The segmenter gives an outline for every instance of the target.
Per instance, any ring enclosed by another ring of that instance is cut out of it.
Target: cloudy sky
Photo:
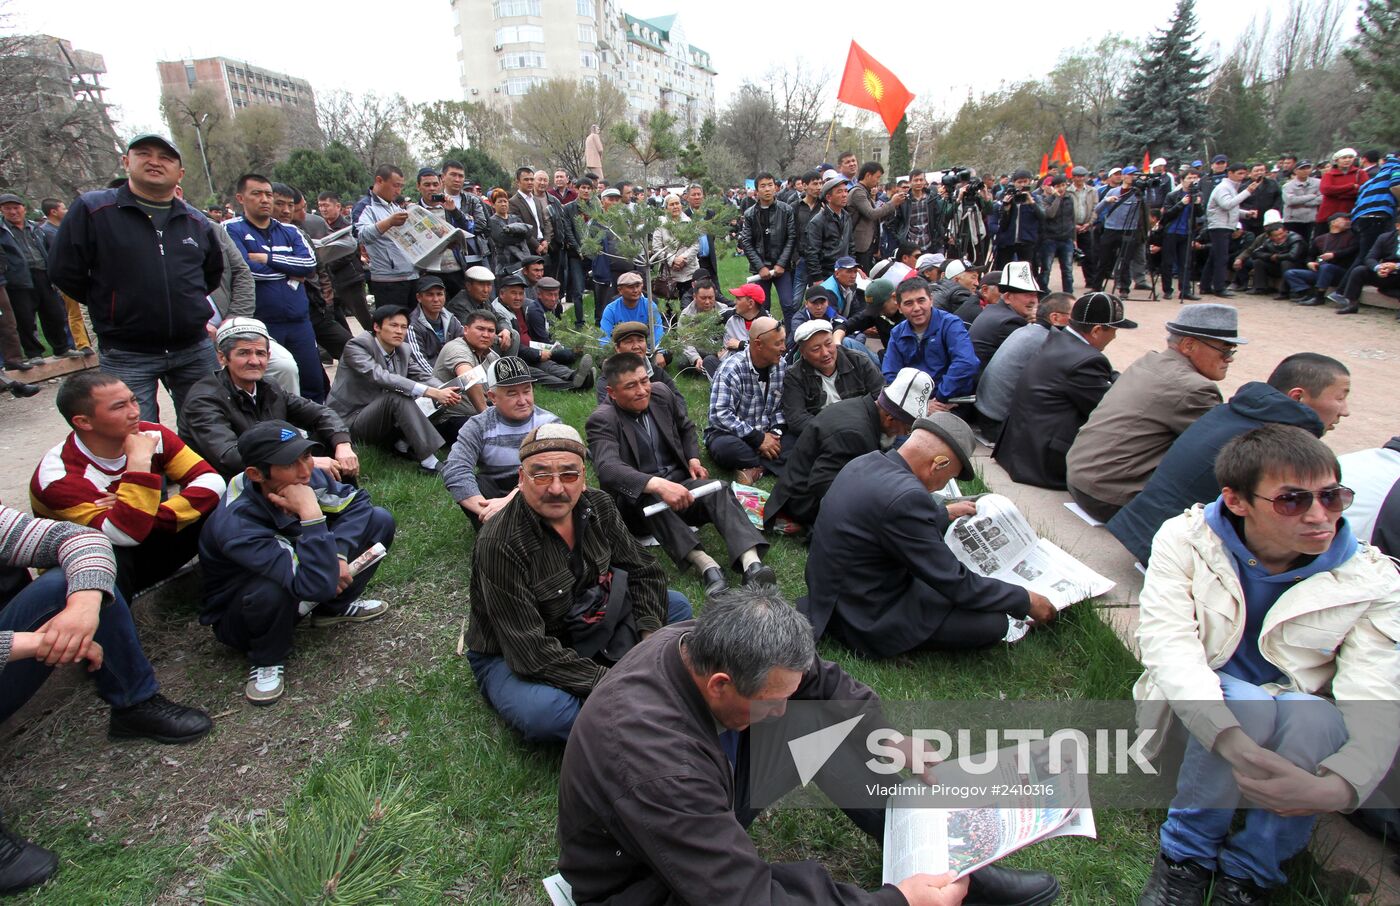
[[[118,106],[119,130],[127,135],[160,125],[156,60],[223,55],[310,80],[315,90],[399,92],[412,101],[460,97],[449,0],[398,0],[390,5],[302,0],[271,5],[197,2],[126,5],[97,0],[0,0],[13,31],[46,33],[70,40],[76,47],[105,55],[109,101]],[[1030,0],[1005,0],[985,9],[984,24],[1007,38],[991,41],[974,39],[965,23],[978,8],[903,1],[879,3],[868,16],[855,6],[833,4],[827,13],[795,0],[769,0],[761,4],[731,0],[681,3],[676,0],[624,0],[627,12],[645,17],[678,12],[689,43],[708,50],[718,70],[717,93],[720,106],[745,79],[757,79],[768,67],[802,61],[831,72],[833,93],[852,38],[897,74],[916,95],[952,112],[969,93],[995,90],[999,85],[1044,75],[1064,50],[1089,43],[1108,30],[1140,39],[1168,20],[1176,0],[1138,0],[1129,7],[1109,0],[1080,0],[1051,17],[1052,6]],[[1263,0],[1197,5],[1204,47],[1230,47],[1251,20],[1269,5]],[[398,20],[395,32],[374,14],[392,8]],[[858,22],[853,31],[837,24],[843,18]]]

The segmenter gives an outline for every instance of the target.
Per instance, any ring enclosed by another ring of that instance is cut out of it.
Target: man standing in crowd
[[[765,527],[772,529],[780,516],[809,527],[816,523],[822,501],[837,476],[847,463],[865,454],[889,448],[895,439],[908,434],[915,420],[924,416],[933,392],[932,380],[927,374],[912,368],[902,369],[890,386],[831,403],[811,418],[789,457],[788,467],[778,480],[765,507]]]
[[[920,278],[909,278],[895,288],[903,321],[894,327],[882,363],[882,372],[886,381],[892,381],[901,368],[913,367],[925,372],[935,381],[935,394],[931,406],[933,410],[948,411],[955,405],[949,400],[971,393],[974,389],[979,366],[969,335],[961,320],[948,312],[931,308],[928,282]]]
[[[1204,223],[1205,207],[1198,185],[1200,175],[1192,169],[1183,175],[1180,187],[1166,197],[1161,222],[1165,225],[1161,256],[1162,298],[1169,300],[1173,297],[1175,279],[1181,294],[1181,301],[1195,301],[1199,299],[1192,291],[1192,258],[1190,244],[1199,224]]]
[[[704,189],[699,183],[693,183],[687,186],[684,197],[685,207],[684,213],[693,222],[699,223],[713,219],[713,212],[707,213],[704,209]],[[718,279],[719,274],[716,244],[709,230],[701,231],[698,243],[698,259],[701,269],[706,271],[713,278]]]
[[[271,340],[265,325],[253,318],[232,318],[220,326],[216,338],[216,350],[221,368],[192,387],[178,435],[227,479],[241,473],[246,465],[238,451],[238,437],[257,423],[273,420],[290,422],[313,438],[331,455],[316,457],[314,467],[328,471],[335,480],[352,480],[359,474],[359,460],[351,445],[349,432],[340,416],[328,407],[287,392],[273,382],[265,380]]]
[[[592,200],[595,186],[592,180],[585,176],[574,181],[574,197],[562,206],[563,217],[569,224],[564,246],[566,274],[562,280],[565,287],[567,300],[573,308],[575,325],[580,328],[584,325],[583,296],[590,283],[587,266],[582,253],[582,243],[589,234],[591,221],[597,205]],[[595,299],[595,309],[601,318],[601,310]]]
[[[821,188],[822,208],[809,218],[807,228],[802,238],[806,268],[805,280],[808,284],[823,280],[834,272],[837,260],[851,256],[853,223],[851,215],[846,211],[848,196],[847,181],[840,177],[830,177],[823,182]]]
[[[941,248],[943,225],[938,200],[934,194],[928,190],[927,176],[922,169],[911,169],[909,191],[903,204],[897,208],[891,228],[900,245],[906,244],[921,251]]]
[[[416,181],[421,206],[446,220],[450,226],[466,230],[467,224],[465,218],[460,218],[455,206],[449,210],[446,203],[447,197],[443,189],[441,175],[430,166],[419,170]],[[462,261],[462,249],[454,245],[444,250],[436,261],[431,261],[422,270],[422,274],[435,276],[443,282],[446,297],[453,297],[463,290],[464,284]]]
[[[728,549],[731,567],[742,575],[744,584],[776,584],[776,575],[761,559],[769,547],[725,482],[717,492],[697,498],[690,493],[710,479],[700,460],[698,436],[685,408],[668,387],[651,384],[643,357],[621,352],[607,359],[602,370],[610,401],[598,407],[586,421],[590,455],[598,475],[599,488],[613,494],[624,521],[635,535],[653,535],[678,567],[692,566],[710,596],[728,587],[721,567],[702,547],[691,526],[714,525]],[[642,509],[659,501],[667,506],[661,512],[647,516]]]
[[[851,461],[836,478],[822,501],[806,565],[807,596],[797,606],[810,618],[816,637],[832,636],[863,656],[884,658],[915,650],[980,648],[1001,641],[1008,632],[1010,618],[1046,623],[1056,618],[1055,608],[1045,597],[1015,585],[980,576],[962,565],[943,541],[950,514],[930,496],[954,478],[966,481],[973,478],[972,454],[976,442],[968,425],[951,413],[937,412],[914,421],[909,439],[896,450],[872,452]]]
[[[517,169],[515,176],[517,192],[509,198],[508,212],[519,217],[530,229],[529,246],[535,255],[545,256],[552,244],[553,234],[553,222],[549,215],[549,208],[546,200],[536,196],[535,172],[533,168],[526,166]]]
[[[893,217],[906,198],[904,192],[895,192],[887,203],[877,208],[875,194],[878,190],[884,171],[879,162],[869,161],[860,167],[856,186],[849,192],[848,207],[851,219],[851,252],[856,258],[862,270],[869,275],[879,249],[881,224]]]
[[[435,453],[447,442],[416,402],[424,397],[441,406],[454,406],[462,400],[458,389],[431,386],[431,375],[416,370],[404,345],[409,326],[408,312],[401,308],[377,305],[373,313],[373,332],[359,335],[347,343],[327,404],[345,420],[353,438],[365,443],[401,447],[427,472],[435,474],[440,464]]]
[[[1253,187],[1248,198],[1239,205],[1239,215],[1244,226],[1257,233],[1265,224],[1265,214],[1270,210],[1282,215],[1283,197],[1281,189],[1277,182],[1268,176],[1268,164],[1257,163],[1249,165],[1248,180]]]
[[[1065,192],[1072,201],[1074,213],[1074,243],[1081,255],[1083,273],[1088,277],[1094,274],[1098,268],[1094,257],[1097,241],[1095,230],[1097,220],[1096,209],[1099,198],[1097,189],[1089,180],[1088,170],[1081,166],[1075,166],[1071,172],[1071,181]]]
[[[460,432],[440,472],[447,490],[477,530],[516,495],[519,477],[519,449],[526,435],[542,425],[559,422],[556,415],[536,405],[533,392],[535,378],[526,364],[516,356],[492,359],[488,378],[490,407],[469,419]]]
[[[1319,180],[1312,176],[1312,162],[1306,160],[1296,164],[1282,186],[1283,210],[1283,219],[1286,227],[1300,236],[1305,244],[1311,241],[1314,227],[1322,200]],[[1281,174],[1280,179],[1286,178]]]
[[[1210,239],[1209,270],[1201,275],[1202,292],[1228,298],[1235,294],[1228,287],[1230,280],[1231,240],[1235,232],[1241,228],[1240,208],[1257,186],[1254,182],[1242,187],[1242,183],[1249,170],[1247,164],[1228,164],[1225,177],[1219,181],[1208,197],[1206,213],[1206,225]]]
[[[219,507],[212,513],[199,544],[205,596],[199,622],[212,626],[217,639],[247,655],[250,666],[244,697],[253,705],[270,705],[283,695],[285,665],[292,648],[295,625],[309,615],[312,627],[369,621],[385,615],[388,603],[360,597],[379,566],[377,562],[352,575],[350,563],[376,545],[392,547],[396,522],[387,510],[372,505],[367,491],[335,480],[330,474],[315,467],[313,453],[318,443],[301,435],[289,422],[273,420],[257,424],[238,437],[239,456],[248,466],[232,482]]]
[[[43,335],[56,357],[82,357],[69,341],[64,305],[53,290],[48,274],[48,244],[36,225],[29,224],[25,217],[27,209],[22,199],[11,193],[0,194],[0,245],[5,260],[7,288],[16,319],[19,337],[30,364],[42,364],[44,357],[35,324],[42,325]]]
[[[330,262],[327,267],[331,277],[334,297],[341,310],[352,315],[364,330],[369,330],[371,323],[366,295],[364,270],[357,249]],[[352,226],[338,194],[330,191],[323,191],[318,197],[318,210],[332,232]]]
[[[315,273],[316,259],[296,228],[272,219],[273,193],[271,182],[259,174],[248,173],[238,177],[236,198],[244,213],[222,225],[233,239],[254,277],[256,294],[255,318],[263,322],[272,338],[291,352],[298,366],[301,395],[316,402],[325,401],[326,389],[315,333],[311,324],[306,278]]]
[[[785,333],[781,323],[770,317],[755,318],[750,327],[747,348],[723,360],[712,381],[709,406],[709,423],[704,436],[706,446],[715,463],[722,468],[736,470],[740,483],[752,485],[766,472],[779,475],[786,452],[782,442],[784,427],[782,400],[785,373]]]
[[[821,175],[814,170],[805,174],[803,196],[792,205],[794,213],[793,225],[795,237],[792,260],[794,275],[794,294],[800,299],[808,286],[824,275],[808,275],[806,248],[808,226],[812,218],[822,207],[822,190],[823,186]]]
[[[665,624],[689,619],[692,609],[684,597],[667,589],[665,571],[628,531],[609,493],[585,487],[584,461],[587,451],[576,429],[562,424],[545,424],[530,432],[520,447],[519,492],[483,525],[472,551],[471,614],[466,635],[469,662],[483,696],[504,720],[531,742],[566,742],[583,701],[624,654]]]
[[[46,259],[46,268],[62,221],[68,210],[67,205],[57,198],[46,198],[41,201],[41,211],[44,219],[38,223],[38,232],[43,242]],[[69,333],[77,349],[85,356],[92,356],[96,354],[82,309],[77,301],[65,296],[61,301],[66,313]],[[53,291],[52,281],[47,279],[46,270],[46,285]]]
[[[1390,715],[1399,690],[1396,643],[1400,635],[1400,580],[1391,561],[1357,539],[1343,513],[1352,502],[1353,490],[1343,486],[1335,453],[1298,427],[1267,424],[1225,444],[1213,466],[1222,494],[1166,522],[1156,537],[1140,599],[1139,647],[1145,670],[1134,687],[1140,726],[1163,740],[1179,719],[1190,734],[1177,776],[1176,796],[1160,830],[1160,850],[1139,903],[1145,906],[1201,906],[1210,887],[1213,904],[1264,904],[1288,883],[1282,865],[1307,846],[1318,814],[1349,811],[1367,799],[1392,766],[1400,733]],[[1240,828],[1236,831],[1236,806],[1248,802]]]
[[[1167,322],[1167,349],[1142,356],[1122,373],[1079,431],[1067,455],[1067,485],[1072,498],[1092,517],[1105,523],[1142,490],[1178,436],[1223,400],[1217,382],[1224,379],[1239,346],[1249,341],[1238,335],[1238,313],[1233,307],[1210,303],[1182,306],[1175,320]]]
[[[1320,438],[1348,414],[1347,399],[1351,385],[1349,372],[1340,361],[1315,353],[1298,353],[1283,359],[1266,381],[1245,383],[1228,402],[1218,405],[1199,418],[1176,439],[1140,493],[1107,522],[1107,528],[1142,564],[1147,564],[1154,535],[1165,521],[1198,503],[1208,503],[1221,493],[1212,467],[1222,447],[1231,439],[1263,424],[1284,424],[1303,428]]]
[[[1134,186],[1138,172],[1137,167],[1129,166],[1121,171],[1121,184],[1105,193],[1098,206],[1098,211],[1104,214],[1102,235],[1096,252],[1097,266],[1090,289],[1096,292],[1102,290],[1111,279],[1117,292],[1125,292],[1130,283],[1130,275],[1135,258],[1142,251],[1139,239],[1139,227],[1145,220],[1143,209],[1144,201],[1142,193]],[[1135,289],[1150,288],[1145,281],[1139,280],[1132,284]]]
[[[759,283],[767,296],[766,305],[772,311],[772,294],[776,291],[784,324],[790,329],[792,316],[798,308],[793,292],[792,275],[787,270],[793,256],[797,238],[792,207],[775,199],[776,181],[771,173],[763,172],[756,179],[757,203],[742,214],[739,245],[747,257],[751,273],[760,277]]]
[[[1037,304],[1035,321],[1015,330],[1001,345],[983,369],[977,383],[974,406],[977,414],[977,425],[984,440],[993,446],[1000,436],[1003,424],[1010,409],[1019,377],[1027,362],[1037,355],[1050,334],[1067,326],[1075,299],[1066,293],[1052,293]]]
[[[60,387],[54,403],[73,431],[42,457],[30,481],[31,504],[37,516],[73,522],[100,530],[114,545],[117,559],[117,585],[127,600],[174,574],[195,556],[202,524],[226,487],[218,473],[167,427],[142,420],[135,394],[116,376],[94,369],[69,376]]]
[[[118,188],[85,193],[74,202],[51,248],[49,276],[56,288],[86,306],[100,345],[102,368],[129,386],[139,402],[142,421],[159,422],[156,382],[163,383],[170,390],[178,417],[188,389],[216,368],[213,346],[205,327],[213,314],[207,296],[219,287],[224,268],[222,245],[213,232],[218,228],[176,196],[176,188],[184,173],[178,149],[166,138],[146,133],[132,140],[122,160],[129,182]]]
[[[1103,351],[1121,329],[1136,329],[1137,323],[1126,318],[1122,301],[1106,293],[1092,292],[1075,301],[1067,328],[1053,333],[1021,372],[994,456],[1015,482],[1062,490],[1066,487],[1066,455],[1079,431],[1117,377]]]
[[[381,164],[375,172],[373,185],[355,225],[355,235],[369,256],[370,278],[370,291],[375,300],[375,306],[399,307],[407,311],[413,307],[412,290],[419,271],[403,250],[386,234],[389,229],[401,226],[407,222],[407,212],[397,205],[396,201],[402,194],[406,179],[401,169],[392,164]]]
[[[565,750],[559,790],[559,866],[577,901],[657,903],[678,899],[717,904],[779,903],[926,906],[1014,904],[1049,903],[1058,894],[1058,881],[1043,872],[1017,872],[990,865],[961,880],[919,874],[871,893],[835,880],[819,862],[768,863],[745,830],[759,814],[750,798],[749,728],[757,712],[781,715],[789,701],[879,702],[875,693],[817,655],[808,623],[772,588],[728,592],[709,605],[696,622],[658,631],[653,644],[641,646],[600,683],[578,717],[578,729]],[[846,816],[875,840],[883,840],[885,817],[882,809],[849,809]],[[829,769],[816,775],[819,787],[838,781]],[[639,737],[653,740],[655,745],[636,746]]]
[[[794,331],[795,345],[798,357],[785,374],[783,387],[784,441],[788,444],[795,443],[809,422],[827,406],[841,400],[870,395],[879,391],[884,383],[882,374],[865,352],[844,348],[835,341],[832,322],[822,319],[815,319],[802,322]]]
[[[1069,184],[1064,176],[1051,177],[1050,185],[1040,192],[1040,202],[1043,218],[1041,226],[1039,270],[1048,288],[1053,263],[1058,261],[1063,292],[1073,294],[1073,278],[1076,220],[1074,199],[1069,196]]]
[[[1005,269],[1005,265],[1014,261],[1035,263],[1043,214],[1031,193],[1032,177],[1028,170],[1018,168],[1013,175],[1012,184],[999,198],[1000,214],[995,242],[996,250],[996,265]]]

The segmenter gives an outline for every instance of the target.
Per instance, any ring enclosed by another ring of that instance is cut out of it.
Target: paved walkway
[[[1393,395],[1400,387],[1400,329],[1393,312],[1367,307],[1355,316],[1335,316],[1328,307],[1307,308],[1259,297],[1241,296],[1232,301],[1241,312],[1241,334],[1251,342],[1242,348],[1221,388],[1226,400],[1244,382],[1264,379],[1283,357],[1301,351],[1319,352],[1340,359],[1352,373],[1351,415],[1324,439],[1338,454],[1380,446],[1400,431],[1400,410]],[[1137,603],[1143,580],[1131,556],[1106,529],[1091,527],[1064,507],[1069,494],[1014,483],[983,447],[977,454],[977,465],[990,489],[1014,501],[1036,530],[1117,584],[1100,602],[1104,615],[1131,649],[1136,651]],[[1331,870],[1347,872],[1365,880],[1367,888],[1379,891],[1370,903],[1400,903],[1400,875],[1395,872],[1392,854],[1378,841],[1334,815],[1322,820],[1312,842],[1313,853]],[[1126,314],[1141,325],[1136,331],[1121,331],[1105,353],[1120,372],[1146,352],[1164,347],[1165,325],[1179,307],[1178,303],[1129,298]]]

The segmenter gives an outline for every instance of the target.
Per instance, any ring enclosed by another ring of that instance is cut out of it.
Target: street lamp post
[[[200,151],[207,183],[211,196],[216,194],[205,147],[202,135],[202,125],[210,118],[207,112],[196,119],[191,111],[191,117],[196,132],[197,140]]]

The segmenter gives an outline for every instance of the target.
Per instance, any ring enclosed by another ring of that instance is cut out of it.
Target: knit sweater
[[[125,455],[111,461],[97,459],[73,433],[43,456],[30,482],[31,503],[37,516],[77,523],[101,531],[114,545],[132,547],[145,542],[154,534],[179,531],[191,526],[216,507],[225,489],[225,479],[169,429],[155,423],[140,422],[137,430],[159,436],[150,472],[127,471]],[[109,506],[99,505],[98,500],[110,494],[117,499]],[[167,482],[172,493],[165,495]]]
[[[560,421],[556,415],[536,406],[530,417],[521,422],[512,422],[502,417],[494,406],[470,418],[461,430],[441,471],[442,478],[453,500],[459,502],[481,494],[477,471],[485,478],[499,484],[518,471],[520,465],[519,448],[526,435],[538,426]]]

